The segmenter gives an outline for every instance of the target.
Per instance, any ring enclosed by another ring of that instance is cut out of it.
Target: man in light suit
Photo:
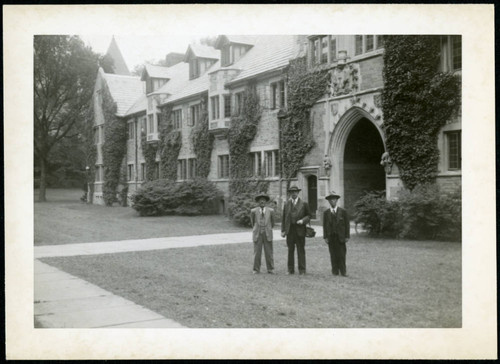
[[[253,229],[254,255],[253,273],[256,274],[260,273],[262,247],[264,247],[266,265],[268,273],[273,274],[274,272],[273,247],[272,240],[273,242],[273,234],[272,229],[274,226],[274,210],[266,206],[266,203],[271,199],[265,194],[258,194],[255,198],[259,205],[259,206],[251,210],[250,218]]]
[[[282,238],[286,236],[286,240],[288,249],[288,261],[287,259],[288,274],[294,274],[295,267],[294,263],[295,247],[297,245],[298,264],[299,274],[306,274],[306,268],[305,243],[306,224],[310,221],[310,210],[307,202],[301,200],[298,196],[300,189],[296,186],[291,186],[288,191],[290,193],[291,197],[285,204],[283,209],[281,231]]]
[[[323,235],[325,242],[328,246],[331,260],[332,274],[337,276],[339,273],[343,276],[347,276],[346,271],[346,244],[350,237],[350,225],[347,213],[343,208],[337,206],[337,202],[340,196],[333,191],[326,197],[331,207],[323,212]]]

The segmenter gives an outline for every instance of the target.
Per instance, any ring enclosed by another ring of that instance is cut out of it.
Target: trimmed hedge
[[[433,184],[418,185],[411,191],[403,191],[397,200],[390,201],[386,200],[384,191],[376,191],[367,193],[355,203],[355,221],[363,226],[372,235],[380,235],[399,238],[425,240],[461,241],[461,227],[462,223],[461,214],[461,192],[442,193],[437,185]]]
[[[219,211],[217,202],[223,197],[223,193],[211,182],[204,179],[197,179],[181,183],[177,183],[170,180],[161,179],[144,183],[141,188],[132,196],[132,207],[142,216],[183,215],[188,215],[190,216],[208,214],[215,214]]]

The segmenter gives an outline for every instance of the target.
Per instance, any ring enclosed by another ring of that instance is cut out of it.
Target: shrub
[[[229,203],[228,208],[228,215],[231,220],[238,225],[242,226],[251,227],[250,213],[251,209],[258,205],[254,199],[254,195],[249,193],[243,193],[233,197]]]
[[[412,239],[429,239],[461,241],[461,192],[449,193],[442,193],[437,185],[433,184],[418,185],[411,191],[405,191],[401,193],[398,200],[386,201],[384,191],[376,191],[367,193],[355,203],[355,221],[359,223],[373,235],[384,235],[394,237]]]
[[[142,216],[181,215],[191,215],[212,214],[217,213],[217,206],[215,202],[223,196],[222,192],[216,188],[215,184],[205,179],[198,179],[182,183],[178,183],[168,180],[161,179],[145,183],[132,197],[132,207]]]

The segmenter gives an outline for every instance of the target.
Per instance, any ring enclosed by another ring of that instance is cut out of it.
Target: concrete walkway
[[[34,285],[34,311],[36,323],[36,327],[52,328],[179,328],[183,326],[135,303],[113,294],[94,285],[41,262],[35,259],[34,270],[35,274]]]
[[[35,261],[34,270],[35,275],[34,284],[34,310],[37,327],[50,328],[90,328],[117,327],[130,328],[183,328],[180,324],[121,297],[115,295],[92,284],[39,261],[38,258],[104,254],[137,251],[143,251],[211,245],[244,243],[251,241],[251,231],[246,232],[146,239],[59,245],[38,246],[34,248]],[[274,241],[283,241],[280,230],[273,230]],[[314,226],[318,237],[322,237],[322,230],[321,226]],[[351,232],[355,233],[352,226]]]

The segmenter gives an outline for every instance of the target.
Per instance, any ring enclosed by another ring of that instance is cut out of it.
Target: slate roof
[[[148,64],[145,64],[145,70],[151,78],[160,78],[167,79],[171,78],[171,74],[169,70],[171,68],[167,67]],[[141,79],[143,79],[144,80],[142,76]]]
[[[197,57],[201,58],[218,59],[220,58],[220,51],[210,46],[203,45],[197,44],[192,44],[188,46],[188,49],[185,56],[184,61],[186,61],[190,51]]]
[[[216,47],[220,46],[220,44],[223,38],[227,39],[230,43],[244,44],[247,45],[254,45],[255,43],[255,39],[259,36],[257,35],[221,35],[219,39],[217,39],[216,46]]]
[[[220,62],[218,61],[208,69],[204,74],[197,78],[188,81],[180,85],[179,89],[172,90],[172,94],[166,101],[166,103],[177,101],[181,99],[196,95],[203,92],[208,91],[210,80],[209,72],[219,69]]]
[[[169,81],[159,89],[151,94],[173,94],[177,92],[184,87],[189,80],[189,64],[187,63],[181,62],[167,68],[169,77]]]
[[[124,116],[129,109],[144,93],[142,81],[137,77],[103,73],[102,68],[100,70],[107,84],[112,97],[117,105],[117,115]]]
[[[231,84],[257,75],[266,72],[279,69],[288,65],[290,59],[296,57],[299,50],[299,46],[296,41],[296,36],[292,35],[259,35],[254,37],[254,45],[243,57],[227,68],[236,68],[242,71],[232,80],[227,84]]]
[[[128,110],[125,115],[130,115],[141,112],[145,112],[147,108],[147,96],[144,94],[139,97]]]

